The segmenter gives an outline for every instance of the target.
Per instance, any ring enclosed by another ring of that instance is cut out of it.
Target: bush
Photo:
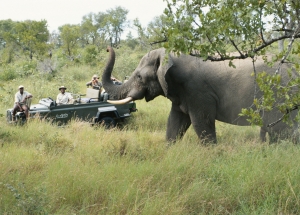
[[[57,63],[57,62],[50,59],[44,59],[43,61],[38,63],[37,68],[40,72],[45,73],[54,73],[56,71]]]
[[[24,77],[28,77],[29,75],[33,75],[36,71],[37,66],[37,62],[36,61],[32,61],[28,62],[29,61],[25,61],[20,63],[16,66],[16,71],[19,77],[24,78]]]
[[[3,51],[0,56],[0,59],[2,59],[0,62],[2,61],[4,63],[8,63],[8,64],[13,62],[14,60],[14,48],[10,46],[4,49],[3,50]]]
[[[124,79],[125,76],[130,76],[135,69],[139,63],[140,59],[133,50],[126,48],[122,48],[114,51],[116,51],[116,63],[115,63],[113,75],[119,79]]]
[[[3,71],[0,71],[0,79],[3,81],[9,81],[15,79],[18,75],[14,68],[11,66],[8,65],[6,66],[1,70]]]
[[[97,51],[97,47],[93,45],[89,45],[85,47],[84,52],[84,61],[87,65],[88,64],[92,66],[95,66],[96,64],[97,56],[98,52]]]

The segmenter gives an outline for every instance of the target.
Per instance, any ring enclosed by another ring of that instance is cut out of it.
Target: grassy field
[[[271,145],[259,143],[258,129],[250,127],[238,127],[219,123],[217,128],[219,143],[214,146],[203,146],[196,143],[197,139],[193,129],[190,129],[184,139],[171,146],[164,140],[166,122],[170,104],[165,98],[158,98],[150,103],[137,101],[139,112],[135,113],[124,128],[109,130],[92,127],[84,122],[74,121],[65,127],[58,127],[39,121],[32,121],[26,125],[17,127],[7,125],[3,116],[0,121],[0,147],[0,214],[167,214],[299,214],[300,153],[299,146],[287,142]]]
[[[300,214],[300,147],[286,141],[271,145],[259,142],[259,129],[255,127],[239,127],[221,123],[217,123],[217,132],[218,144],[209,146],[199,145],[194,130],[190,128],[184,138],[171,146],[165,140],[166,123],[171,103],[161,96],[150,102],[136,101],[138,110],[128,121],[124,127],[108,130],[98,127],[92,127],[87,123],[75,120],[64,127],[57,127],[46,122],[34,120],[23,126],[8,125],[5,120],[5,110],[12,106],[14,94],[18,85],[23,84],[27,90],[35,95],[34,104],[42,97],[55,97],[58,92],[57,86],[66,85],[74,92],[85,91],[84,83],[96,72],[89,68],[74,67],[64,69],[58,77],[50,77],[37,75],[2,83],[0,106],[0,183],[0,214],[154,214],[286,214]],[[82,69],[90,72],[82,74]]]

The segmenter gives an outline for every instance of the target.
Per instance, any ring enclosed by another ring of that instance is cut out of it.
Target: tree
[[[76,52],[78,44],[78,42],[80,38],[80,26],[78,25],[73,25],[67,24],[60,27],[59,27],[61,42],[62,40],[62,48],[66,51],[69,58],[73,60],[74,59],[74,55]]]
[[[134,38],[130,30],[129,32],[126,36],[126,42],[127,46],[131,48],[132,49],[133,49],[138,45],[138,41]]]
[[[95,21],[95,14],[91,13],[83,17],[80,28],[83,40],[86,45],[90,44],[94,44],[93,45],[96,43],[96,39],[99,37],[97,24]]]
[[[299,89],[300,83],[300,79],[293,77],[287,86],[280,85],[280,66],[288,61],[293,63],[293,69],[299,72],[300,67],[298,58],[292,58],[300,55],[300,47],[298,38],[300,38],[300,1],[296,0],[223,0],[218,1],[214,0],[167,0],[168,7],[165,10],[165,14],[168,18],[168,26],[163,34],[168,35],[164,44],[168,51],[173,51],[178,54],[181,52],[202,57],[207,60],[216,61],[239,59],[244,59],[250,57],[255,61],[255,56],[263,55],[280,41],[285,39],[289,39],[289,43],[286,49],[275,56],[274,61],[279,61],[278,66],[273,76],[261,75],[257,75],[256,79],[259,87],[265,93],[263,98],[256,98],[254,101],[255,108],[249,108],[242,113],[256,118],[262,110],[269,110],[273,108],[279,108],[283,113],[287,113],[293,109],[297,109],[300,104],[300,99],[297,93],[291,95],[292,89]],[[277,99],[282,99],[284,102],[279,103]],[[234,66],[230,60],[228,65]],[[274,91],[276,91],[277,101],[275,95]]]
[[[118,45],[119,44],[121,40],[121,36],[124,30],[128,25],[129,24],[127,20],[127,15],[129,11],[127,9],[120,7],[122,6],[118,6],[114,9],[111,9],[107,10],[107,19],[109,26],[109,30],[111,39],[113,40],[112,42],[116,45]]]
[[[35,54],[37,57],[41,56],[45,54],[48,48],[47,43],[49,35],[49,32],[47,28],[47,20],[37,21],[26,20],[28,21],[21,22],[17,22],[15,25],[15,30],[16,35],[14,35],[15,41],[21,48],[26,55],[28,55],[31,60]]]
[[[149,36],[147,32],[146,28],[142,27],[142,26],[138,18],[136,18],[135,20],[134,18],[133,24],[136,29],[137,29],[138,37],[139,42],[140,46],[144,47],[148,46],[150,42],[149,41]]]
[[[150,47],[155,48],[155,44],[158,44],[165,41],[167,36],[165,33],[168,25],[168,20],[166,16],[165,15],[161,15],[161,16],[156,17],[149,23],[147,27],[143,27],[140,22],[138,18],[135,19],[133,23],[134,27],[135,27],[138,34],[138,39],[141,47],[146,47],[148,50]]]
[[[108,16],[110,16],[106,13],[100,12],[96,14],[95,13],[91,13],[83,17],[80,28],[81,32],[81,40],[84,41],[83,47],[84,46],[88,44],[96,45],[98,48],[98,50],[102,49],[105,43],[106,45],[109,40],[110,36],[109,35],[109,23]]]
[[[160,15],[162,16],[155,17],[148,25],[147,30],[149,37],[150,42],[151,40],[151,45],[155,44],[158,42],[163,42],[167,40],[167,37],[166,30],[170,24],[168,19],[169,18],[164,15]]]
[[[13,61],[14,57],[14,50],[17,50],[16,44],[14,42],[14,36],[13,38],[14,32],[14,28],[15,22],[14,22],[10,19],[6,20],[0,20],[0,50],[2,50],[0,57],[0,62],[9,63],[10,63]]]
[[[11,41],[12,36],[14,29],[14,25],[15,23],[10,19],[6,20],[0,20],[0,49],[2,49],[6,47],[7,43],[9,43],[9,41]]]
[[[95,19],[97,28],[97,31],[99,35],[99,39],[96,44],[97,45],[99,50],[104,46],[104,44],[106,45],[110,38],[109,24],[109,20],[108,18],[109,14],[103,12],[99,12],[99,13],[95,15]]]
[[[168,41],[165,45],[171,50],[176,51],[181,51],[185,53],[190,53],[194,50],[201,50],[201,55],[212,60],[218,60],[229,59],[226,53],[230,45],[233,51],[240,53],[234,58],[245,58],[254,54],[258,54],[272,44],[280,40],[288,38],[299,38],[299,23],[300,5],[299,1],[293,0],[276,0],[272,1],[262,0],[261,1],[251,0],[242,1],[228,0],[217,1],[211,0],[172,0],[172,2],[168,1],[168,8],[164,11],[169,19],[170,27],[167,29]],[[294,24],[287,29],[286,19],[294,20]],[[274,37],[272,31],[286,33],[282,36]],[[217,52],[218,58],[213,57]]]
[[[16,51],[20,50],[22,52],[32,60],[33,56],[35,56],[38,58],[44,55],[48,48],[47,39],[48,41],[49,32],[47,28],[47,20],[38,21],[34,21],[28,20],[20,22],[15,22],[11,20],[2,20],[0,23],[0,48],[1,46],[5,49],[9,50],[10,54],[12,50]]]

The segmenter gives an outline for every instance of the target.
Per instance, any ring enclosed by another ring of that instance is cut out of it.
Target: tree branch
[[[166,42],[169,40],[166,38],[160,41],[158,41],[150,42],[150,44],[151,46],[155,44]]]
[[[286,39],[289,38],[294,38],[293,41],[297,38],[300,38],[300,34],[299,33],[295,31],[295,35],[294,33],[293,36],[288,35],[284,35],[274,39],[268,41],[255,49],[252,50],[253,53],[256,53],[270,45],[280,40]],[[217,57],[209,56],[208,55],[207,60],[216,61],[220,61],[236,59],[244,59],[250,57],[250,55],[248,54],[243,54],[239,56],[225,56],[219,55],[222,57]],[[199,57],[199,55],[190,53],[192,54],[189,55]]]
[[[289,54],[292,48],[292,45],[295,39],[295,36],[299,33],[300,29],[300,22],[297,27],[297,28],[292,36],[291,40],[288,46],[288,49],[286,53],[282,58],[279,64],[277,70],[276,68],[275,74],[278,74],[280,67],[281,69],[281,65],[282,65]]]
[[[284,29],[275,29],[271,31],[282,32],[293,32],[293,30],[292,29],[288,29],[282,28]]]
[[[260,22],[261,20],[260,24],[261,22],[260,35],[262,40],[265,45],[266,42],[263,35],[263,30],[262,25],[263,27],[262,20],[262,8],[259,9],[261,9],[260,12]]]
[[[230,41],[237,51],[239,52],[240,56],[246,58],[246,56],[240,51],[235,43],[231,38]]]
[[[296,105],[291,109],[287,109],[285,114],[276,121],[271,123],[266,126],[268,127],[272,127],[284,119],[284,117],[290,113],[291,112],[295,110],[297,110],[300,105]]]
[[[224,57],[216,48],[216,51],[219,55],[221,58],[222,60]],[[210,38],[206,35],[207,38],[210,43],[213,44]]]

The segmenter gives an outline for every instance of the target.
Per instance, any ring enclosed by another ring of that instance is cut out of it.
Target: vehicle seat
[[[102,101],[106,102],[109,98],[109,94],[107,92],[103,91],[102,93],[101,91],[100,97],[100,101]]]
[[[91,102],[95,101],[99,101],[100,97],[100,90],[93,89],[91,88],[87,88],[86,93],[86,97],[88,98],[82,98],[82,102],[88,103]]]

